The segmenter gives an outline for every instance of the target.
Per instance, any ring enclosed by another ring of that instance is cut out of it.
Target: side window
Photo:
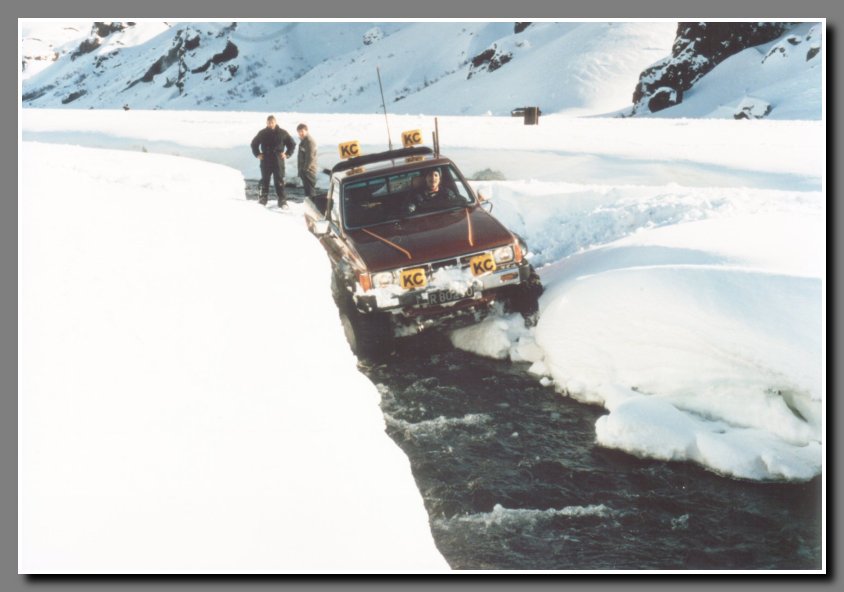
[[[369,206],[372,188],[367,186],[366,182],[358,182],[356,183],[347,183],[344,188],[342,197],[343,201],[342,207],[344,212],[344,222],[347,227],[355,227],[361,224],[365,206]]]
[[[442,182],[448,187],[456,191],[467,204],[472,202],[471,194],[459,177],[453,170],[451,166],[448,167],[444,167],[443,177]]]

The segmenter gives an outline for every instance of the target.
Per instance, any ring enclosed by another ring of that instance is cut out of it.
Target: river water
[[[360,368],[379,388],[389,436],[406,452],[426,507],[437,546],[453,568],[479,570],[785,570],[822,569],[822,489],[820,477],[808,483],[757,483],[722,477],[692,464],[641,459],[595,445],[594,423],[604,410],[566,398],[527,373],[525,365],[483,358],[452,348],[447,340],[434,334],[404,341],[394,357],[382,364]]]

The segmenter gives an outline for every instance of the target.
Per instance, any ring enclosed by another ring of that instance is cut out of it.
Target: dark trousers
[[[313,197],[315,193],[316,173],[309,171],[305,171],[299,174],[302,181],[305,196],[309,197]]]
[[[261,178],[261,197],[268,197],[270,177],[274,177],[274,185],[277,197],[285,199],[284,180],[285,164],[283,160],[276,155],[268,155],[266,153],[260,162]]]

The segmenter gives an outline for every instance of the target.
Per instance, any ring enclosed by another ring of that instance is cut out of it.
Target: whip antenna
[[[385,122],[387,129],[389,150],[392,151],[392,144],[390,134],[389,125],[388,121],[387,116],[386,104],[384,99],[382,83],[381,84],[380,68],[378,65],[376,68],[381,96],[382,100],[382,105],[384,112]]]

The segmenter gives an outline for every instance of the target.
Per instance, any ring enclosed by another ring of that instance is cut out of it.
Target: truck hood
[[[347,235],[358,254],[371,272],[411,266],[485,250],[512,243],[514,238],[502,224],[479,206],[414,217],[395,222],[347,231]]]

